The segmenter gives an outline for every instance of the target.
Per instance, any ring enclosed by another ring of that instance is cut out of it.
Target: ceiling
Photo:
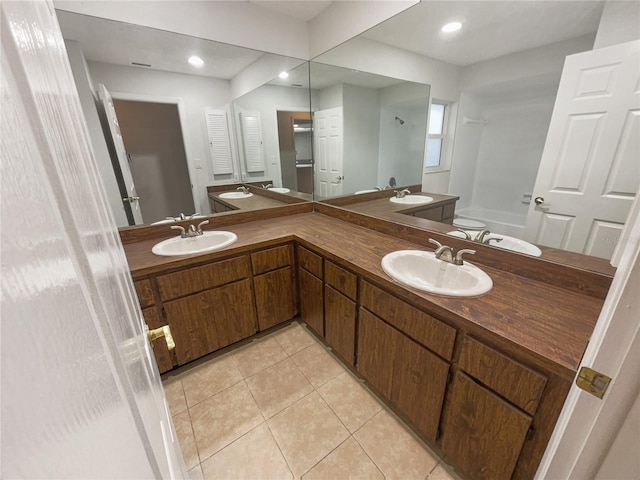
[[[366,38],[459,66],[465,66],[504,55],[594,33],[597,29],[604,1],[553,0],[537,1],[521,0],[499,1],[486,1],[426,0],[376,26],[361,35]],[[57,13],[65,38],[80,41],[87,60],[121,65],[144,64],[160,70],[229,79],[266,54],[258,51],[149,28],[61,11]],[[304,0],[279,1],[249,0],[253,5],[306,21],[313,19],[330,5],[332,1]],[[464,27],[458,32],[446,35],[440,32],[441,25],[452,20],[462,21]],[[185,63],[185,53],[197,55],[206,60],[204,67],[197,69]]]
[[[362,34],[366,38],[459,66],[466,66],[505,55],[595,33],[598,27],[604,5],[603,1],[554,0],[538,1],[521,0],[499,1],[444,1],[428,0],[416,5]],[[446,34],[439,30],[443,25],[456,20],[463,24],[462,29],[457,32]]]

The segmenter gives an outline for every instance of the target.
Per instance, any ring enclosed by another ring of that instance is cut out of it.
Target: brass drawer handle
[[[150,343],[153,343],[153,341],[163,336],[167,345],[168,350],[172,351],[175,347],[175,342],[170,329],[169,325],[165,325],[156,329],[150,330],[147,325],[146,328],[147,337]]]

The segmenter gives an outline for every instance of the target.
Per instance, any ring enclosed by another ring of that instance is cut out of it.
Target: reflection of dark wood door
[[[311,116],[309,112],[296,112],[278,111],[277,113],[279,144],[280,157],[282,180],[282,186],[295,191],[304,191],[298,184],[298,177],[296,165],[296,151],[294,125],[295,121],[304,121],[307,123],[311,120]]]

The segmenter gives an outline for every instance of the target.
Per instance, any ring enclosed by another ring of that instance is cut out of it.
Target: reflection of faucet
[[[270,184],[262,185],[263,190],[264,189],[268,189],[273,187],[272,183],[268,183]]]
[[[244,186],[241,186],[236,189],[236,190],[240,191],[246,194],[250,193],[248,188]]]
[[[180,213],[179,215],[179,219],[181,220],[185,220],[186,219],[186,215],[185,217],[184,213]]]
[[[384,189],[379,186],[376,186],[375,189],[379,191],[381,191]]]
[[[453,248],[445,245],[439,244],[441,243],[431,238],[427,241],[436,245],[435,255],[437,259],[441,260],[445,262],[460,266],[463,265],[463,254],[474,254],[477,252],[474,250],[466,249],[462,249],[457,252],[454,257],[454,252]]]
[[[400,191],[394,191],[396,195],[396,198],[404,198],[406,194],[410,194],[411,192],[411,191],[407,189],[404,189]]]
[[[179,230],[181,238],[189,238],[203,235],[202,226],[209,223],[209,219],[204,221],[199,223],[197,227],[192,224],[191,223],[187,229],[183,227],[178,225],[172,226],[170,228],[175,230]]]
[[[487,229],[482,229],[476,236],[474,240],[475,241],[479,243],[488,243],[489,239],[485,242],[485,237],[492,233]]]
[[[463,233],[465,237],[466,240],[470,240],[473,241],[472,237],[471,236],[468,232],[464,230],[459,228],[457,231]]]

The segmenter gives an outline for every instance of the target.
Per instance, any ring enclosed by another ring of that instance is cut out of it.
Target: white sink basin
[[[226,231],[204,231],[203,235],[186,238],[182,238],[179,236],[168,239],[158,243],[152,247],[152,253],[161,256],[174,256],[185,255],[208,252],[218,250],[226,247],[232,244],[238,239],[234,233]]]
[[[433,198],[428,196],[416,195],[405,195],[403,198],[391,197],[390,200],[393,203],[413,205],[427,204],[433,202]]]
[[[250,191],[249,193],[239,192],[241,191],[236,191],[234,192],[225,192],[218,195],[218,197],[225,199],[241,199],[248,198],[254,195]]]
[[[267,190],[278,193],[289,193],[290,191],[290,189],[289,188],[281,187],[271,187]]]
[[[485,244],[488,239],[496,239],[486,244],[496,247],[537,257],[541,256],[542,252],[537,246],[523,240],[517,238],[504,235],[491,233],[485,236]],[[450,231],[448,235],[460,238],[466,238],[462,232],[458,231]],[[479,231],[467,231],[473,240],[478,235]]]
[[[448,296],[465,297],[479,296],[490,291],[493,285],[491,278],[479,268],[467,262],[460,266],[445,262],[436,258],[434,252],[411,250],[403,250],[390,253],[382,258],[382,269],[392,278],[402,284],[424,291],[435,294]]]

